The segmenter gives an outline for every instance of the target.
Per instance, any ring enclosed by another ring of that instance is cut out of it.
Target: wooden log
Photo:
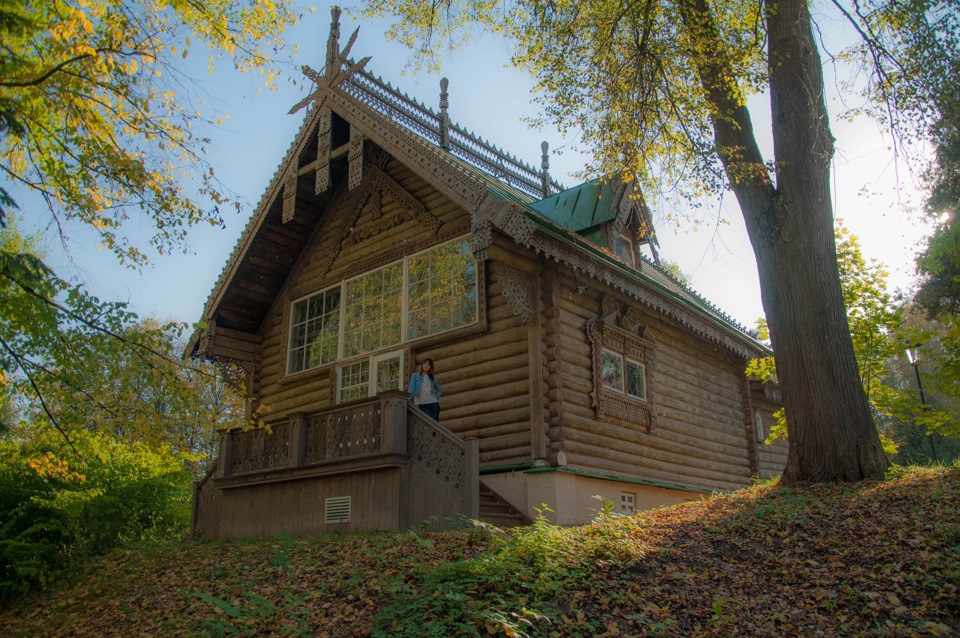
[[[504,333],[493,334],[487,333],[478,338],[458,341],[448,344],[439,345],[430,349],[438,363],[443,359],[456,360],[460,363],[458,367],[475,363],[492,360],[526,352],[525,326],[517,326]]]
[[[522,352],[505,357],[496,358],[489,361],[477,363],[470,365],[455,365],[461,363],[457,358],[453,358],[454,368],[440,370],[438,379],[442,379],[444,386],[448,383],[474,379],[483,376],[505,369],[518,369],[527,362],[527,354]]]
[[[482,467],[509,465],[519,464],[529,461],[529,456],[514,450],[494,450],[496,451],[485,452],[481,451],[480,456],[480,463]]]
[[[608,441],[610,446],[622,446],[630,444],[660,449],[693,458],[713,456],[717,458],[727,456],[735,458],[743,457],[746,452],[737,436],[717,436],[717,431],[704,428],[702,432],[685,429],[674,429],[675,424],[659,422],[657,430],[651,433],[641,426],[624,422],[617,422],[612,419],[598,419],[572,409],[568,414],[568,425],[590,436],[596,437],[598,441]]]
[[[738,464],[732,459],[719,462],[700,458],[694,463],[684,463],[678,455],[647,448],[643,454],[623,452],[595,444],[592,440],[583,438],[578,431],[567,431],[565,443],[566,448],[571,453],[578,453],[591,460],[594,467],[602,467],[605,462],[614,462],[625,466],[636,465],[672,472],[690,477],[742,485],[748,483],[750,477],[749,466],[745,458]]]
[[[529,446],[529,433],[530,429],[529,420],[525,419],[522,420],[509,422],[495,426],[488,426],[478,427],[477,438],[483,440],[511,435],[522,435],[522,440]]]
[[[524,368],[502,368],[486,374],[456,381],[443,381],[444,398],[457,396],[466,392],[476,393],[483,389],[488,389],[496,395],[504,395],[503,388],[514,382],[524,381],[528,379],[528,371]],[[525,388],[524,394],[528,394],[528,388]]]
[[[322,410],[330,407],[329,392],[316,391],[300,395],[288,396],[267,396],[263,397],[262,405],[268,410],[264,416],[269,419],[281,418],[290,413],[302,411],[307,413]]]
[[[516,453],[525,453],[529,456],[529,431],[524,431],[517,433],[503,434],[496,436],[487,436],[485,435],[480,438],[480,447],[482,452],[488,452],[499,450],[507,450]]]
[[[744,486],[744,482],[720,481],[704,477],[694,476],[681,472],[674,471],[670,468],[664,469],[657,467],[640,466],[610,461],[599,462],[587,455],[581,454],[578,448],[566,452],[569,467],[586,469],[597,472],[607,472],[611,474],[629,476],[637,478],[686,486],[694,488],[723,491],[737,489]],[[695,492],[691,492],[691,498],[696,499],[702,497]]]
[[[491,386],[459,391],[453,390],[449,393],[445,392],[441,400],[441,407],[453,411],[466,406],[467,408],[481,404],[494,403],[498,400],[506,401],[518,397],[528,402],[528,384],[525,378],[518,381],[507,381]],[[474,410],[472,414],[477,415],[481,414],[482,410]]]
[[[516,394],[493,400],[452,406],[441,403],[441,419],[454,419],[466,417],[476,417],[480,423],[481,419],[497,412],[510,410],[522,407],[528,409],[528,398],[524,395]]]

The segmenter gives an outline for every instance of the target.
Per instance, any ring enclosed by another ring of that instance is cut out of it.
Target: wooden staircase
[[[485,522],[501,527],[511,527],[531,524],[532,520],[505,500],[498,494],[481,481],[479,493],[479,518]]]

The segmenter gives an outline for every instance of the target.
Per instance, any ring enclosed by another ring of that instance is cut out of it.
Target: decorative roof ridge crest
[[[521,169],[535,175],[540,175],[541,171],[533,165],[519,158],[513,153],[508,152],[502,147],[496,145],[487,139],[451,119],[449,123],[449,128],[490,151],[496,155],[502,157],[507,161],[516,165]],[[438,120],[440,119],[440,114],[425,103],[416,98],[409,95],[388,81],[364,68],[358,71],[354,77],[361,76],[368,81],[389,90],[402,100],[422,111],[425,114]],[[551,176],[551,183],[560,190],[568,190],[565,186]],[[349,65],[352,60],[346,61]],[[481,171],[484,168],[478,167]]]
[[[734,327],[745,334],[751,336],[747,328],[714,303],[707,299],[699,292],[686,283],[682,282],[673,275],[662,270],[651,260],[645,255],[641,254],[640,257],[644,263],[654,268],[662,275],[670,280],[705,306]]]

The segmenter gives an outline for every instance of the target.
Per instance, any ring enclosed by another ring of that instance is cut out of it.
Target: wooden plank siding
[[[375,529],[395,529],[401,527],[401,495],[399,490],[402,468],[380,468],[332,476],[313,477],[295,481],[275,482],[218,490],[217,538],[257,537],[279,534],[302,535],[336,531],[354,532]],[[324,520],[326,498],[351,496],[351,521],[344,523],[326,524]]]
[[[740,390],[741,366],[733,356],[666,319],[634,304],[643,316],[642,324],[656,343],[656,366],[647,372],[657,409],[657,428],[651,433],[641,426],[609,418],[598,419],[592,403],[593,380],[591,346],[585,331],[586,320],[597,318],[601,312],[601,293],[598,286],[565,273],[559,279],[559,306],[555,311],[563,358],[554,364],[563,379],[563,448],[570,466],[578,469],[601,470],[636,477],[714,489],[729,489],[748,484],[751,475]],[[589,284],[582,294],[577,288]]]

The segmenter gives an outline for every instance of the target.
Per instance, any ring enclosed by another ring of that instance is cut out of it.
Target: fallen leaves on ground
[[[937,636],[960,634],[960,467],[910,470],[898,478],[856,484],[795,486],[767,485],[626,518],[608,516],[590,525],[566,530],[545,526],[522,537],[482,527],[444,532],[415,532],[153,545],[117,551],[91,564],[78,582],[33,597],[0,614],[0,634],[7,636],[452,636]],[[496,574],[505,550],[547,574],[526,585]],[[418,609],[450,609],[427,618]]]

